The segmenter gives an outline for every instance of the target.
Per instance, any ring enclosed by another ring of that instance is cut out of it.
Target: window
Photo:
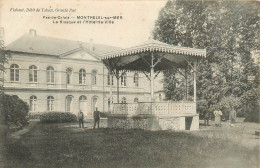
[[[79,97],[79,100],[82,101],[86,101],[87,100],[86,96],[83,95]]]
[[[126,103],[126,98],[124,96],[121,101],[121,103]]]
[[[139,83],[138,85],[138,80],[139,76],[136,72],[134,75],[134,86],[138,87]]]
[[[86,70],[82,69],[80,69],[79,74],[79,84],[86,84]]]
[[[71,84],[71,80],[72,70],[73,69],[69,68],[66,70],[66,74],[67,84]]]
[[[97,71],[96,70],[92,70],[92,75],[91,73],[92,79],[92,85],[96,85],[97,83]]]
[[[35,96],[31,96],[30,99],[30,111],[36,111],[36,107],[37,97]]]
[[[16,64],[12,64],[10,67],[10,81],[19,81],[19,66]]]
[[[126,73],[123,73],[121,77],[121,86],[126,86]]]
[[[35,65],[31,65],[29,68],[29,82],[37,82],[37,67]]]
[[[134,98],[134,102],[137,103],[138,103],[139,99],[138,98]]]
[[[47,68],[46,74],[47,73],[46,75],[47,79],[47,83],[54,83],[54,68],[50,66],[48,67]]]
[[[48,96],[47,99],[47,111],[53,111],[54,109],[54,97],[52,96]]]
[[[106,79],[108,79],[107,83],[109,86],[111,82],[111,85],[114,85],[113,76],[111,73],[108,73],[108,78]]]

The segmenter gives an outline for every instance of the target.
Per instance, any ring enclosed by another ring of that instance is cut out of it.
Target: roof
[[[76,49],[80,47],[86,48],[89,49],[91,45],[95,48],[92,52],[98,56],[99,56],[104,53],[109,52],[120,49],[119,47],[110,46],[101,44],[97,44],[93,43],[93,44],[83,42],[68,40],[36,35],[34,36],[29,34],[29,33],[22,36],[7,46],[7,50],[19,52],[30,53],[48,55],[59,56]]]
[[[185,47],[181,47],[167,44],[153,39],[149,39],[149,40],[140,45],[124,49],[120,49],[115,51],[108,52],[101,55],[102,59],[106,59],[124,56],[146,52],[161,52],[178,54],[182,54],[192,56],[202,57],[206,57],[206,50],[204,49],[198,49]]]
[[[122,70],[143,71],[150,72],[152,66],[154,67],[154,71],[160,71],[176,67],[180,68],[184,68],[188,66],[191,62],[195,62],[199,59],[206,58],[206,49],[199,49],[184,47],[175,46],[164,43],[156,40],[151,39],[139,45],[129,48],[108,52],[101,55],[101,59],[106,66],[110,67],[110,69]]]

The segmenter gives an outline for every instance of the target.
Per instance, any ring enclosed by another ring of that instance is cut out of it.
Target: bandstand
[[[117,103],[113,103],[108,118],[108,127],[113,128],[135,128],[151,130],[199,130],[199,115],[196,111],[196,82],[197,64],[198,60],[206,57],[206,49],[199,49],[175,46],[160,42],[156,40],[151,39],[140,45],[107,53],[102,56],[102,60],[111,73],[117,78]],[[194,94],[193,101],[170,101],[154,102],[154,79],[161,71],[176,68],[182,68],[186,69],[188,66],[192,67],[194,80]],[[119,79],[121,74],[126,71],[136,71],[143,72],[150,81],[151,97],[151,102],[122,103],[119,102]]]

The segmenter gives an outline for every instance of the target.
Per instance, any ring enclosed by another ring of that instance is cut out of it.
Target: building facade
[[[11,51],[11,57],[5,65],[6,69],[4,80],[4,90],[6,94],[15,95],[27,102],[30,108],[30,113],[39,113],[48,111],[71,112],[77,114],[81,109],[86,116],[91,117],[93,112],[96,107],[101,111],[106,112],[110,110],[110,105],[117,100],[117,79],[112,75],[101,61],[99,55],[120,48],[99,44],[94,44],[92,40],[86,43],[53,38],[36,35],[36,30],[30,30],[30,32],[19,38],[7,46],[7,50]],[[120,102],[127,103],[142,101],[150,101],[150,85],[145,75],[139,72],[121,72],[121,76],[119,80]],[[159,94],[157,100],[163,100],[163,92],[161,94],[162,84],[157,84],[159,89],[157,89]]]

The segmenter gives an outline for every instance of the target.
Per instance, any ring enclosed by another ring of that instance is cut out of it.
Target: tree
[[[8,126],[10,128],[15,126],[16,127],[21,127],[27,124],[27,118],[29,110],[29,108],[28,104],[18,97],[4,94],[3,93],[0,97],[0,106],[2,107],[1,111],[1,115],[2,115],[4,120],[4,124]]]
[[[5,110],[4,105],[4,87],[3,89],[4,82],[4,78],[5,68],[4,64],[8,62],[8,58],[10,57],[10,52],[5,50],[4,42],[1,38],[0,40],[0,138],[1,136],[0,143],[0,148],[2,147],[3,143],[4,141],[5,143],[5,138],[8,131],[7,124],[5,117],[6,115],[4,114]]]
[[[213,105],[219,107],[225,112],[229,111],[228,105],[236,103],[236,108],[238,113],[244,116],[243,107],[245,102],[250,100],[245,96],[247,92],[252,92],[260,87],[255,84],[248,84],[247,77],[251,74],[257,76],[260,67],[254,64],[250,56],[251,51],[259,48],[259,15],[259,4],[255,2],[229,1],[183,1],[177,0],[175,1],[168,1],[163,9],[161,10],[153,32],[154,38],[169,44],[177,45],[187,47],[202,48],[206,48],[207,52],[207,59],[201,60],[198,67],[197,93],[199,106],[198,111],[202,112],[206,110],[205,106]],[[183,93],[183,89],[174,86],[179,83],[184,83],[184,80],[178,82],[175,77],[179,75],[179,71],[174,70],[169,73],[164,72],[165,78],[165,93],[168,99],[177,100]],[[217,67],[216,81],[214,81],[214,69],[215,59]],[[259,101],[259,95],[255,95],[254,99]],[[202,102],[204,110],[200,109],[200,102]],[[176,86],[183,86],[181,84]]]
[[[3,90],[4,78],[5,68],[4,64],[8,63],[8,58],[10,58],[10,52],[6,50],[5,45],[4,47],[4,42],[0,40],[0,90],[1,94],[3,94]]]

